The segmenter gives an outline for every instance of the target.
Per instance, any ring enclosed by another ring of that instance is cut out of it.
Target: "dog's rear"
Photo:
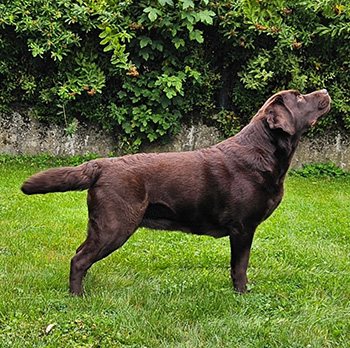
[[[84,190],[92,187],[98,178],[101,172],[101,164],[97,161],[90,161],[76,167],[71,167],[55,168],[40,172],[34,175],[24,182],[21,189],[24,193],[29,195],[34,194],[43,194],[51,192],[60,192]]]

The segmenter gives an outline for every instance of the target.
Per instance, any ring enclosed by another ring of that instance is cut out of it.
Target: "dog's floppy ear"
[[[293,116],[291,111],[285,104],[282,96],[278,95],[271,102],[267,107],[265,113],[266,111],[267,122],[270,128],[273,129],[279,128],[290,135],[294,135],[296,131],[294,122],[293,121]]]

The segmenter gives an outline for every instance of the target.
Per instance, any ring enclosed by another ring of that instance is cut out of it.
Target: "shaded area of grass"
[[[248,276],[253,282],[250,293],[240,296],[233,292],[229,274],[229,244],[227,239],[217,240],[207,237],[141,229],[119,250],[92,267],[84,282],[85,294],[82,298],[71,297],[68,293],[69,262],[76,249],[85,238],[87,218],[86,192],[25,196],[19,190],[21,183],[30,175],[48,165],[67,165],[72,163],[51,162],[39,163],[31,160],[21,163],[17,160],[0,162],[0,347],[231,347],[350,347],[350,315],[350,183],[348,178],[327,179],[291,177],[287,178],[285,199],[272,217],[259,227],[253,245]]]

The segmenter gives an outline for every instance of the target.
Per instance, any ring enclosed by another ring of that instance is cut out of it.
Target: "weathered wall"
[[[343,133],[336,132],[334,133],[330,133],[314,138],[303,137],[294,157],[293,164],[294,167],[299,168],[304,164],[317,163],[326,163],[333,162],[338,166],[350,172],[350,135]]]
[[[67,135],[63,127],[55,125],[43,123],[31,118],[26,114],[13,111],[8,114],[0,113],[0,153],[17,155],[24,154],[32,155],[44,153],[60,156],[79,155],[88,153],[88,152],[106,156],[113,151],[116,141],[112,135],[106,135],[104,131],[96,126],[80,123],[76,133],[71,136]]]
[[[117,140],[113,135],[107,134],[99,127],[81,123],[77,131],[72,137],[67,135],[62,127],[55,125],[47,125],[16,111],[6,114],[0,114],[0,153],[19,155],[26,154],[30,155],[44,153],[60,156],[81,155],[89,152],[103,156],[107,156],[112,152],[118,153]],[[346,170],[350,170],[350,135],[334,133],[315,138],[303,138],[294,158],[293,166],[297,168],[301,167],[303,163],[325,163],[332,162]],[[145,152],[178,151],[187,151],[209,146],[219,142],[222,136],[216,129],[203,125],[191,125],[183,128],[181,132],[168,144],[163,146],[155,145],[140,148]]]

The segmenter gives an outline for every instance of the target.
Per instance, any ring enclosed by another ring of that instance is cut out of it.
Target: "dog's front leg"
[[[247,269],[250,255],[250,251],[255,229],[245,229],[241,230],[236,230],[232,231],[230,235],[231,257],[231,276],[234,288],[237,292],[243,293],[247,291]]]

